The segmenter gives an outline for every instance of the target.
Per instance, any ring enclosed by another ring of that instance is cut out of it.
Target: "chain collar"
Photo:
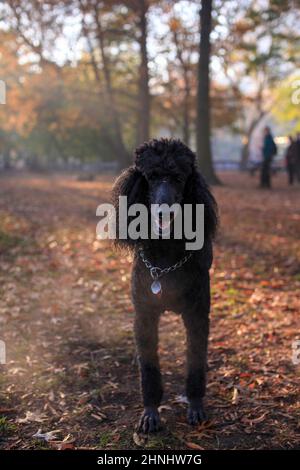
[[[165,268],[161,268],[157,266],[153,266],[145,257],[144,251],[141,249],[139,249],[139,254],[143,263],[144,263],[147,269],[149,269],[151,277],[155,281],[161,277],[165,274],[167,274],[176,270],[183,266],[191,257],[193,253],[189,253],[186,255],[176,263],[173,265]]]

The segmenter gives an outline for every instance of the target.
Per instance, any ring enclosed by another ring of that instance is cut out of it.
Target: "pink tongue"
[[[161,228],[163,228],[163,229],[169,226],[169,222],[167,221],[161,221],[160,224]]]

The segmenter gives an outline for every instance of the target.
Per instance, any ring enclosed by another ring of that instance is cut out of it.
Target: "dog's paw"
[[[190,405],[188,409],[187,416],[188,423],[191,425],[196,425],[201,423],[207,420],[207,417],[202,404],[198,404],[196,405]]]
[[[146,434],[159,431],[161,427],[159,413],[156,407],[145,407],[144,411],[140,419],[138,427],[138,432],[142,432]]]

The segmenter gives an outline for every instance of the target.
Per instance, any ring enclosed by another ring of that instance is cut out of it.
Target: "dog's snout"
[[[159,205],[166,204],[170,206],[176,202],[175,199],[175,192],[171,185],[167,181],[163,180],[157,187],[155,192],[154,203]]]

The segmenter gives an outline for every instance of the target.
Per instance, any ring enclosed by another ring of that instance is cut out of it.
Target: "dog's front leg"
[[[209,321],[208,314],[203,314],[199,311],[189,311],[184,314],[183,317],[187,333],[187,367],[186,390],[186,394],[189,401],[188,416],[188,422],[193,425],[197,424],[205,420],[206,418],[203,406],[203,398],[205,394],[206,384],[207,353],[207,349],[209,326]]]
[[[144,411],[139,422],[139,430],[146,433],[150,432],[154,432],[158,430],[160,426],[158,407],[161,401],[163,392],[157,348],[158,348],[158,334],[159,312],[154,312],[148,308],[140,307],[136,308],[135,327],[135,336],[140,370],[142,394],[144,407]]]

